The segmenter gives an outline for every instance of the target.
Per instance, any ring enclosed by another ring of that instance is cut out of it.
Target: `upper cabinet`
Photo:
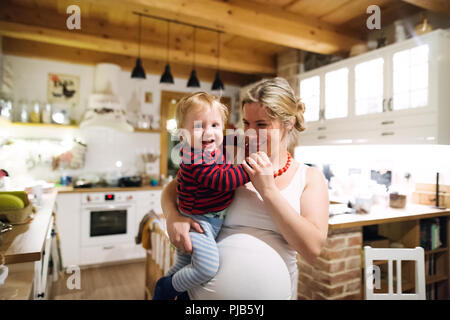
[[[429,44],[423,44],[423,45],[394,52],[392,55],[392,93],[389,102],[389,111],[425,107],[428,105],[429,65]]]
[[[354,68],[354,108],[356,116],[376,113],[380,113],[384,111],[384,104],[385,100],[384,93],[386,90],[384,87],[385,83],[384,78],[384,57],[378,57],[362,62],[356,64]]]
[[[324,113],[325,119],[331,119],[344,118],[348,116],[348,90],[349,68],[345,67],[335,70],[329,71],[325,73],[325,77],[324,96],[325,94]]]
[[[318,121],[321,116],[320,95],[321,95],[320,84],[320,77],[317,75],[309,78],[303,79],[300,83],[300,91],[305,93],[302,97],[304,103],[309,107],[305,109],[304,117],[305,121],[309,122],[314,121]]]
[[[300,76],[300,96],[306,105],[305,118],[307,130],[302,133],[299,143],[303,145],[343,144],[393,144],[398,143],[421,144],[425,143],[450,144],[450,91],[448,85],[450,81],[450,31],[437,30],[428,34],[401,42],[307,72]]]

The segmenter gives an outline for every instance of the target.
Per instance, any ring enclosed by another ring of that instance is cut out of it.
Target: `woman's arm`
[[[269,169],[266,173],[264,166],[267,165],[268,157],[267,160],[251,161],[252,168],[249,168],[252,182],[262,197],[275,223],[283,236],[290,245],[303,257],[307,260],[312,262],[319,255],[327,237],[329,212],[328,206],[329,202],[328,195],[328,191],[323,174],[317,168],[308,168],[306,174],[306,185],[301,197],[301,215],[293,209],[281,194],[274,182],[273,175],[268,173],[273,172],[271,164]]]
[[[161,206],[166,219],[167,230],[170,240],[175,247],[184,252],[192,252],[192,245],[189,234],[190,228],[194,228],[198,233],[204,233],[200,225],[192,219],[181,215],[178,211],[176,203],[177,201],[177,181],[173,180],[163,189],[161,200]]]

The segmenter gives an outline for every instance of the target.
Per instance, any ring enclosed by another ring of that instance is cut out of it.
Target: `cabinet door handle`
[[[326,127],[318,127],[317,131],[318,129],[318,131],[325,130],[326,130]]]
[[[392,120],[388,121],[385,121],[381,122],[381,125],[385,125],[394,124],[394,121]]]
[[[319,120],[324,120],[324,110],[323,109],[319,111]]]
[[[392,106],[392,100],[394,99],[390,98],[389,97],[388,104],[388,109],[389,111],[393,111]]]
[[[388,136],[393,135],[396,133],[392,132],[384,132],[380,134],[383,136]]]
[[[386,98],[383,98],[382,103],[382,111],[385,112],[386,112],[386,103],[385,105],[386,101]]]
[[[114,246],[112,245],[108,246],[103,246],[104,251],[105,250],[109,250],[114,248]]]
[[[326,139],[326,136],[318,136],[317,139],[322,140],[322,139]]]

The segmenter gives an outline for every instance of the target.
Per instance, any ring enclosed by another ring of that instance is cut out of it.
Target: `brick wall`
[[[277,75],[286,79],[294,90],[296,95],[299,96],[299,75],[302,71],[302,51],[295,49],[288,49],[281,52],[277,56]]]
[[[362,240],[362,228],[351,228],[353,229],[334,230],[330,230],[327,240],[319,257],[313,263],[309,263],[300,256],[297,256],[299,270],[298,289],[298,298],[302,300],[319,299],[362,299],[363,295],[361,291],[361,262]]]

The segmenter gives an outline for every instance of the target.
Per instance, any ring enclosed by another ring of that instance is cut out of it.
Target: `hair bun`
[[[304,103],[301,100],[301,98],[297,98],[296,104],[297,108],[297,112],[305,113],[303,112],[305,112],[305,108],[306,108]]]

